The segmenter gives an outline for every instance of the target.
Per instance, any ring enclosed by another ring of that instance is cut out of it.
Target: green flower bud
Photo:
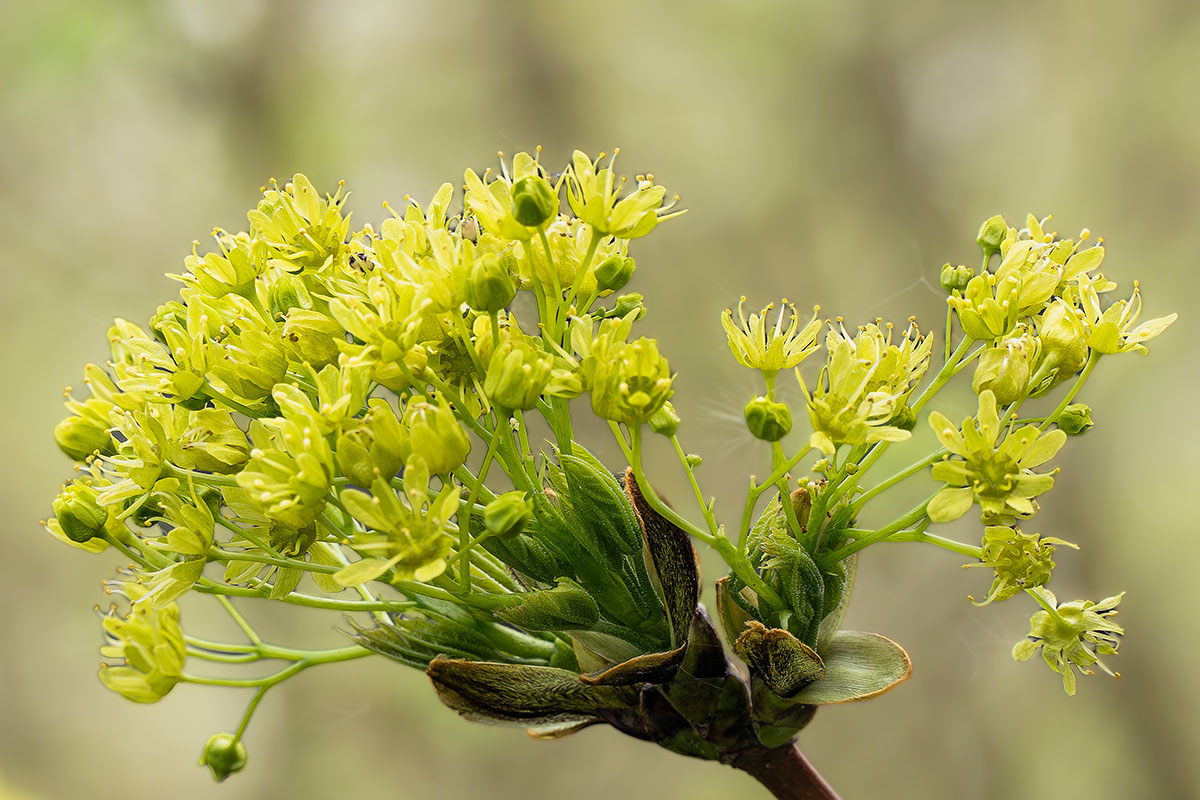
[[[906,405],[899,409],[891,419],[887,423],[887,425],[901,430],[911,432],[915,428],[917,420],[917,415],[910,406]]]
[[[1031,363],[1037,352],[1038,340],[1032,337],[1009,338],[982,352],[972,380],[972,388],[977,394],[987,389],[993,392],[998,403],[1005,405],[1015,402],[1025,395],[1031,376]]]
[[[52,507],[63,533],[71,540],[78,543],[87,542],[100,533],[108,517],[107,510],[98,505],[96,492],[91,485],[79,482],[72,482],[64,487],[53,502]]]
[[[702,457],[696,454],[688,454],[685,458],[687,465],[693,469],[701,465],[702,461]]]
[[[974,276],[974,270],[966,266],[955,266],[947,263],[941,268],[940,285],[949,295],[956,291],[961,293],[965,290],[968,283]]]
[[[1000,246],[1006,237],[1008,232],[1007,223],[1001,215],[995,215],[987,220],[982,224],[977,237],[977,242],[983,251],[986,258],[1000,251]]]
[[[557,215],[559,207],[559,199],[553,188],[545,178],[534,175],[522,178],[515,182],[512,189],[512,216],[519,224],[529,227],[540,227],[548,220]]]
[[[674,436],[679,426],[681,421],[672,404],[668,401],[649,419],[649,424],[653,432],[669,437]]]
[[[296,360],[308,364],[317,369],[336,362],[339,355],[339,344],[346,344],[346,332],[337,321],[323,314],[303,308],[293,308],[288,314],[283,326],[282,337],[285,347]]]
[[[509,253],[507,258],[488,253],[475,262],[469,271],[465,287],[465,299],[468,306],[477,311],[489,314],[496,314],[511,303],[516,293],[516,285],[508,262],[515,260]]]
[[[1063,411],[1056,420],[1057,427],[1071,436],[1081,435],[1094,425],[1091,416],[1091,408],[1085,404],[1069,404]]]
[[[514,338],[503,342],[489,362],[484,383],[484,392],[495,405],[507,411],[533,409],[549,381],[553,367],[553,357],[538,350],[526,341]]]
[[[313,300],[303,279],[296,275],[286,273],[279,276],[271,285],[268,294],[269,307],[273,318],[281,321],[289,311],[294,308],[309,310],[313,309]]]
[[[483,515],[485,529],[492,535],[502,537],[514,536],[520,533],[533,515],[533,504],[525,498],[525,492],[511,491],[498,496],[486,505]]]
[[[631,258],[614,255],[604,261],[594,269],[599,290],[603,293],[620,290],[629,282],[635,269],[635,261]]]
[[[243,743],[233,735],[226,733],[217,733],[210,737],[206,744],[198,765],[209,767],[215,780],[219,782],[224,780],[232,774],[241,771],[247,763],[247,754]]]
[[[752,435],[761,440],[771,442],[777,441],[790,432],[792,425],[792,420],[789,408],[786,404],[772,401],[762,395],[751,400],[745,407],[744,412],[746,423]]]
[[[646,309],[643,300],[643,296],[638,293],[630,293],[619,297],[610,312],[608,316],[612,317],[623,318],[629,314],[636,311],[635,319],[641,319],[645,314]]]
[[[408,402],[404,411],[402,424],[407,433],[404,456],[406,464],[416,457],[423,460],[430,474],[445,475],[463,464],[472,447],[466,432],[449,406],[441,402],[430,402],[420,395]]]
[[[62,420],[54,429],[54,438],[60,449],[74,461],[83,461],[89,456],[98,451],[103,455],[113,455],[115,449],[108,425],[100,421],[99,415],[90,415],[86,417],[73,415]],[[97,398],[90,398],[85,404],[89,410],[100,411],[102,406],[112,409],[113,405]]]

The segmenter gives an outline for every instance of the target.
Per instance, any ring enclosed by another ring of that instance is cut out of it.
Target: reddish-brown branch
[[[743,753],[733,762],[733,766],[750,774],[780,800],[841,800],[836,792],[815,769],[795,745],[770,750],[756,750]]]

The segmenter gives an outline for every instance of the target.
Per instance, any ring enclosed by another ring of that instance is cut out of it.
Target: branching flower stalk
[[[982,268],[943,267],[949,309],[942,348],[913,321],[858,326],[801,315],[788,301],[746,315],[743,300],[720,320],[737,363],[762,375],[762,390],[743,409],[749,435],[763,442],[764,481],[751,477],[744,505],[728,529],[702,485],[702,459],[685,449],[672,399],[674,376],[655,339],[634,335],[647,312],[641,295],[623,292],[636,270],[629,244],[680,213],[651,175],[620,178],[611,159],[576,153],[560,173],[526,152],[481,176],[467,170],[461,208],[449,183],[425,207],[412,202],[379,225],[352,229],[343,190],[324,196],[302,175],[265,189],[244,233],[214,232],[215,250],[186,257],[178,297],[163,304],[145,327],[118,319],[109,331],[110,360],[84,368],[85,397],[69,396],[54,438],[78,470],[54,501],[48,531],[69,546],[92,553],[113,547],[131,563],[107,589],[127,602],[104,611],[103,684],[136,702],[154,702],[184,683],[254,690],[235,731],[211,736],[201,758],[219,781],[247,766],[243,734],[268,690],[309,667],[377,655],[426,671],[443,702],[471,720],[522,727],[550,739],[601,723],[685,755],[721,761],[754,775],[775,797],[835,797],[794,744],[818,706],[870,699],[909,677],[906,651],[882,635],[840,630],[861,550],[882,543],[919,542],[956,553],[993,576],[982,605],[1026,594],[1038,606],[1016,659],[1040,653],[1068,690],[1117,649],[1122,629],[1112,620],[1121,597],[1060,603],[1046,587],[1063,540],[1020,531],[1054,483],[1052,461],[1069,438],[1092,428],[1090,408],[1076,401],[1102,356],[1141,351],[1176,315],[1135,325],[1142,305],[1137,283],[1129,300],[1100,301],[1117,286],[1098,272],[1105,249],[1050,233],[1031,215],[1020,229],[995,216],[981,227]],[[349,615],[348,646],[312,651],[266,642],[245,615],[261,599]],[[246,641],[219,642],[184,633],[177,600],[189,592],[210,596],[231,616]],[[666,438],[694,495],[695,512],[662,501],[645,466],[648,440]],[[626,463],[603,465],[574,436],[573,413],[607,420]],[[702,605],[694,541],[715,550],[729,569],[717,582],[715,621]],[[931,407],[958,375],[969,375],[979,411],[959,424]],[[915,427],[929,424],[939,443],[890,477],[874,474],[888,449],[911,446]],[[982,543],[957,542],[931,530],[979,507]],[[906,488],[916,505],[894,520],[878,516],[873,499]],[[1057,394],[1045,415],[1017,419],[1024,403]],[[803,403],[810,431],[793,435],[795,402]]]

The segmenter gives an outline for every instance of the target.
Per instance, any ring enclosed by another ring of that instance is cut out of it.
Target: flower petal
[[[932,522],[950,522],[964,515],[973,504],[974,494],[970,488],[958,488],[946,487],[940,491],[929,501],[926,512]]]

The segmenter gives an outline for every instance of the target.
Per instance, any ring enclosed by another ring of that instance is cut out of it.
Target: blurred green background
[[[915,676],[885,698],[821,711],[800,744],[845,798],[1183,798],[1200,796],[1197,680],[1200,540],[1191,513],[1200,434],[1185,418],[1196,392],[1196,222],[1200,209],[1200,6],[1187,0],[1112,3],[802,2],[386,2],[3,0],[0,4],[0,369],[7,457],[1,470],[4,558],[0,560],[0,797],[76,798],[560,797],[757,798],[753,781],[723,766],[684,759],[600,728],[557,743],[533,743],[519,731],[471,725],[439,706],[422,675],[376,658],[309,672],[271,693],[249,731],[250,768],[219,787],[194,763],[209,733],[235,727],[247,694],[183,686],[157,706],[141,708],[103,690],[95,676],[100,627],[90,611],[117,559],[68,551],[37,527],[69,465],[50,439],[64,385],[78,382],[84,362],[106,358],[105,329],[114,315],[142,321],[179,286],[163,278],[214,225],[240,231],[265,179],[304,170],[322,188],[346,178],[357,223],[381,219],[381,199],[427,198],[440,183],[494,163],[494,154],[544,145],[546,164],[620,145],[624,172],[653,171],[691,212],[635,244],[636,284],[652,310],[645,326],[672,359],[686,446],[708,457],[701,474],[728,519],[765,455],[744,436],[739,410],[756,386],[726,351],[717,313],[744,293],[761,305],[781,295],[855,322],[915,315],[940,337],[945,306],[936,281],[944,260],[976,265],[975,229],[989,214],[1057,213],[1053,227],[1072,237],[1085,225],[1107,239],[1106,271],[1127,289],[1139,277],[1151,317],[1178,310],[1182,318],[1143,358],[1110,358],[1081,397],[1094,405],[1098,428],[1061,453],[1062,476],[1031,529],[1076,541],[1084,550],[1063,553],[1053,585],[1062,599],[1128,592],[1120,618],[1130,632],[1115,665],[1125,677],[1085,679],[1072,699],[1041,663],[1014,664],[1008,651],[1028,628],[1029,601],[973,609],[988,580],[945,552],[905,544],[874,548],[864,558],[848,626],[885,633],[908,647]],[[249,606],[246,611],[284,642],[336,641],[337,616]],[[218,618],[196,603],[184,618],[197,635],[222,633]],[[687,491],[675,469],[661,469],[660,488],[682,505]],[[959,420],[972,406],[962,392],[944,406]],[[974,539],[979,526],[964,518],[951,533]],[[596,448],[617,467],[612,446]]]

